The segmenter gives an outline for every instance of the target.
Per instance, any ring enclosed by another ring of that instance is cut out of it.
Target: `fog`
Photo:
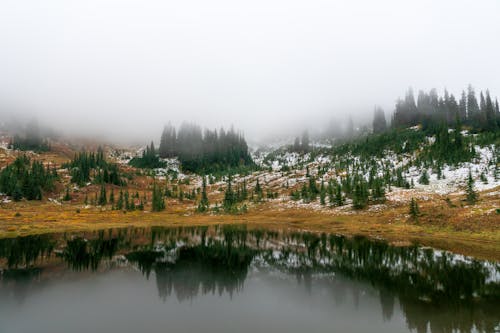
[[[500,95],[500,45],[500,0],[466,1],[449,0],[335,1],[256,0],[252,1],[212,0],[161,1],[157,0],[98,0],[76,1],[2,0],[0,4],[0,114],[36,116],[41,123],[48,124],[68,134],[99,134],[122,139],[158,139],[164,123],[180,124],[183,120],[194,121],[207,127],[234,126],[244,131],[248,139],[259,139],[275,132],[281,134],[305,128],[320,128],[332,119],[343,120],[350,116],[358,123],[371,121],[374,105],[381,105],[387,113],[391,112],[395,101],[411,86],[414,90],[436,88],[441,91],[446,88],[457,96],[470,82],[477,90],[489,88],[493,96]]]

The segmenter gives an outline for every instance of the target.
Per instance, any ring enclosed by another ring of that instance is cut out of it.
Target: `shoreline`
[[[424,216],[421,222],[414,222],[400,218],[405,207],[395,207],[376,213],[365,211],[355,214],[337,215],[309,209],[279,209],[269,204],[257,206],[246,214],[236,215],[191,214],[181,207],[171,207],[166,211],[157,213],[137,211],[130,212],[90,209],[86,209],[76,212],[77,206],[73,205],[59,207],[46,203],[30,204],[26,203],[18,206],[16,210],[8,209],[0,209],[0,238],[6,238],[51,233],[87,231],[127,227],[172,227],[229,224],[244,224],[251,228],[286,229],[351,236],[360,235],[375,239],[381,239],[396,245],[407,245],[415,243],[421,246],[427,246],[485,260],[500,261],[500,229],[494,216],[492,224],[481,225],[475,230],[462,230],[458,227],[432,219],[433,223],[428,223]]]

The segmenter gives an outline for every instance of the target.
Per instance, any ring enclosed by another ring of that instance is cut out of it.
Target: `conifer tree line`
[[[164,162],[160,160],[159,155],[158,157],[153,141],[142,153],[141,157],[135,157],[130,160],[129,164],[134,167],[139,168],[161,168],[165,166]]]
[[[330,178],[326,183],[323,178],[319,183],[320,172],[317,177],[306,173],[307,181],[298,189],[291,191],[290,196],[292,200],[301,200],[305,203],[315,202],[319,199],[320,204],[324,206],[328,204],[331,207],[343,206],[348,198],[352,200],[353,208],[358,209],[363,209],[370,203],[383,203],[386,199],[386,187],[392,184],[397,184],[397,175],[388,175],[384,177],[376,165],[366,169],[361,167],[361,165],[356,165],[351,168],[347,168],[348,172],[341,176]],[[363,175],[368,171],[369,175],[368,180]],[[401,187],[405,187],[404,183]]]
[[[420,91],[416,100],[412,89],[408,90],[404,98],[397,101],[394,113],[392,117],[392,125],[397,128],[413,126],[421,124],[425,128],[444,123],[449,126],[453,126],[458,121],[476,131],[497,131],[500,127],[500,107],[497,99],[493,100],[488,90],[479,92],[479,100],[473,87],[469,85],[466,91],[462,91],[461,95],[458,99],[452,94],[445,90],[444,95],[440,97],[435,88],[428,92]]]
[[[13,137],[9,145],[9,148],[23,151],[32,150],[37,152],[50,151],[50,145],[47,139],[43,139],[40,133],[40,130],[37,122],[34,120],[27,124],[24,137],[17,134]]]
[[[63,165],[63,167],[68,168],[72,178],[72,182],[81,185],[92,181],[96,183],[106,183],[116,185],[125,185],[117,165],[113,163],[108,163],[105,158],[103,149],[99,146],[97,153],[84,151],[76,154],[70,162]]]
[[[295,152],[302,153],[306,153],[310,151],[311,149],[310,144],[309,135],[308,130],[304,131],[301,138],[297,137],[295,139],[292,149]]]
[[[42,163],[37,161],[32,161],[26,156],[20,156],[11,164],[0,171],[0,192],[12,197],[16,202],[24,198],[28,200],[41,200],[42,198],[43,191],[50,191],[54,189],[54,183],[58,176],[55,168],[50,168],[50,166],[44,167]]]
[[[180,127],[178,131],[170,124],[165,127],[161,137],[159,151],[159,156],[165,158],[177,156],[182,164],[182,168],[186,171],[201,173],[206,173],[222,171],[243,166],[252,166],[253,162],[249,154],[247,144],[242,134],[237,132],[232,127],[229,131],[225,131],[222,127],[219,131],[206,129],[202,131],[201,127],[195,124],[183,123]]]

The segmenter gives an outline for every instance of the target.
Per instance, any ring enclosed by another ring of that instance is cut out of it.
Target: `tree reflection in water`
[[[347,294],[352,294],[355,300],[363,288],[377,288],[384,320],[390,320],[398,303],[405,314],[408,328],[419,332],[469,332],[474,328],[480,332],[493,332],[500,323],[500,268],[498,264],[476,260],[416,246],[392,246],[385,242],[359,237],[350,238],[334,235],[249,229],[244,226],[207,227],[119,229],[86,234],[34,236],[0,240],[0,263],[2,270],[2,285],[18,293],[22,300],[33,284],[39,281],[44,263],[61,260],[73,271],[98,270],[104,261],[110,263],[120,261],[137,268],[149,279],[153,272],[160,297],[164,301],[173,294],[180,301],[191,300],[201,294],[213,293],[232,295],[242,289],[250,268],[264,271],[271,270],[294,276],[309,289],[322,280],[331,291],[333,302],[342,303]]]

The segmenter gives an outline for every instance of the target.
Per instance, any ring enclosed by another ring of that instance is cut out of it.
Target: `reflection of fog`
[[[349,296],[356,309],[360,306],[368,287],[377,289],[383,321],[391,321],[398,303],[405,316],[408,328],[417,332],[470,332],[473,328],[480,332],[494,332],[494,328],[500,324],[500,286],[497,267],[476,260],[461,260],[452,255],[414,247],[398,247],[360,237],[351,238],[303,233],[280,233],[246,229],[242,227],[223,226],[214,228],[133,229],[81,235],[69,238],[42,236],[0,240],[0,261],[5,263],[0,291],[3,296],[8,289],[20,299],[24,299],[48,272],[38,268],[51,261],[63,262],[73,271],[98,270],[104,259],[116,261],[119,257],[138,269],[148,279],[153,272],[160,299],[165,301],[174,295],[178,301],[192,300],[200,295],[213,294],[232,296],[241,290],[250,270],[268,273],[275,272],[293,277],[310,294],[322,276],[327,276],[328,295],[333,303],[343,304]]]

